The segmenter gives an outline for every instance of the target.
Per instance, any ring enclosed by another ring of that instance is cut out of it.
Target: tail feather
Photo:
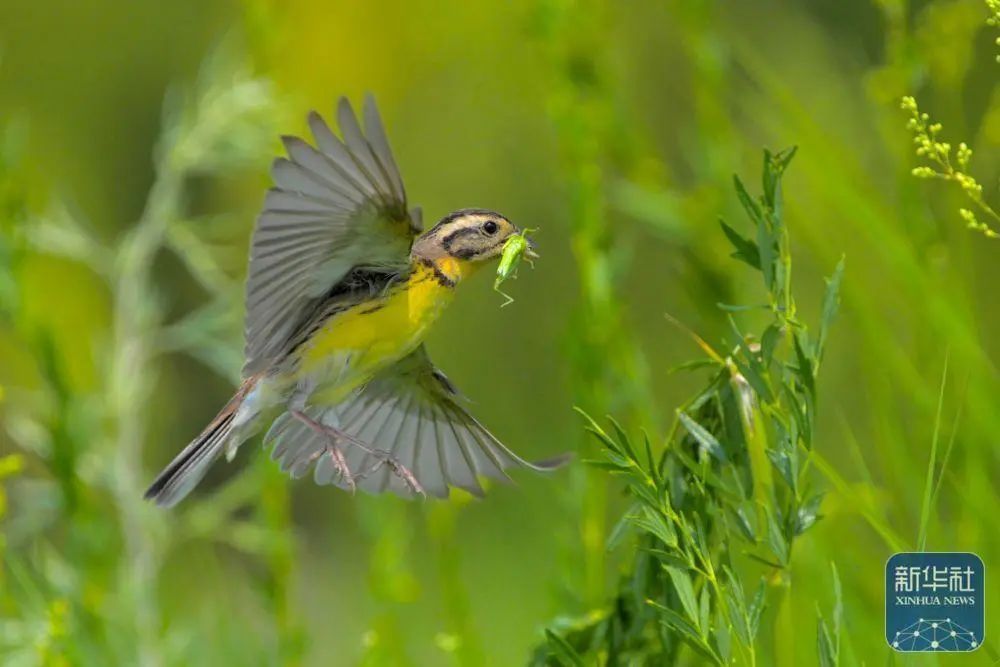
[[[222,453],[227,443],[233,435],[236,414],[248,389],[246,383],[237,394],[220,412],[198,437],[191,442],[163,469],[144,494],[145,499],[152,500],[161,507],[171,507],[184,498],[203,478],[212,464]]]

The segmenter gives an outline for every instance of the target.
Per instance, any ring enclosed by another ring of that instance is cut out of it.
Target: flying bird
[[[522,232],[502,214],[484,209],[460,209],[422,232],[420,208],[410,206],[374,100],[368,95],[363,110],[364,131],[346,97],[338,102],[339,137],[315,111],[307,119],[315,145],[293,136],[282,137],[288,156],[273,161],[273,181],[253,233],[246,289],[245,360],[240,387],[209,425],[168,464],[144,494],[161,506],[174,506],[195,487],[220,455],[232,459],[241,443],[271,421],[265,440],[282,469],[297,479],[312,471],[315,483],[371,492],[447,497],[451,485],[481,496],[480,477],[506,478],[505,469],[520,467],[546,472],[565,462],[565,456],[532,464],[510,451],[461,405],[459,392],[430,359],[422,342],[463,281],[478,268],[500,257],[506,240]]]

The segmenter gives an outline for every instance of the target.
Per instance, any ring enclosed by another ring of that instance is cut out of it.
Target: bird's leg
[[[348,467],[345,456],[336,443],[340,439],[339,432],[313,419],[300,410],[292,410],[291,413],[293,417],[299,420],[319,435],[325,438],[326,442],[325,448],[313,457],[318,459],[324,452],[328,453],[337,472],[345,482],[353,494],[356,489],[355,478]]]
[[[377,471],[381,466],[386,465],[415,493],[425,495],[424,490],[410,470],[406,467],[388,451],[371,447],[359,439],[339,429],[317,421],[311,418],[300,410],[292,410],[291,414],[317,433],[326,437],[330,443],[328,450],[336,468],[349,485],[352,492],[355,488],[355,482],[360,480]],[[358,448],[377,459],[372,466],[356,475],[352,474],[347,465],[345,457],[336,442],[346,442]]]
[[[400,478],[410,489],[413,492],[426,497],[425,491],[419,483],[413,473],[389,452],[385,450],[362,446],[365,451],[377,459],[368,469],[355,476],[355,480],[360,480],[376,472],[384,465],[388,466],[396,476]]]

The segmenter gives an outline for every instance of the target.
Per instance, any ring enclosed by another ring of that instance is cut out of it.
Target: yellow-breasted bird
[[[253,235],[246,292],[245,361],[240,388],[209,425],[159,474],[144,496],[169,507],[186,496],[223,452],[231,459],[239,445],[267,420],[277,415],[265,437],[282,469],[298,479],[313,467],[315,482],[377,493],[389,490],[405,496],[427,493],[443,497],[453,485],[481,495],[478,477],[506,478],[505,468],[521,466],[546,471],[564,462],[563,458],[531,464],[507,449],[458,403],[458,390],[430,361],[422,342],[461,281],[479,267],[500,256],[505,240],[520,231],[503,215],[483,209],[458,209],[421,235],[421,209],[408,207],[404,188],[373,99],[369,95],[363,109],[364,133],[347,99],[341,99],[337,110],[340,138],[315,111],[307,118],[316,147],[296,137],[283,137],[288,157],[276,159],[271,170],[275,185],[268,193]]]

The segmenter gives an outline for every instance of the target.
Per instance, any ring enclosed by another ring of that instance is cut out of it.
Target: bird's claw
[[[378,471],[383,465],[388,466],[395,475],[402,480],[413,493],[426,497],[426,493],[411,471],[405,466],[395,457],[385,450],[377,449],[370,449],[369,454],[379,459],[371,466],[367,470],[357,474],[354,478],[356,480],[361,480]]]
[[[336,470],[347,487],[350,493],[354,494],[356,491],[356,484],[354,475],[351,472],[342,451],[334,444],[327,445],[327,451]]]
[[[423,497],[426,497],[426,493],[413,474],[410,470],[399,462],[395,457],[387,456],[384,461],[391,469],[396,476],[403,480],[413,493],[418,494]]]
[[[300,411],[293,411],[292,415],[329,440],[323,449],[313,457],[317,459],[324,453],[328,454],[335,469],[352,494],[356,492],[357,482],[375,472],[383,465],[387,465],[396,476],[400,478],[413,493],[426,497],[426,493],[411,471],[387,451],[373,448],[341,430],[317,421]],[[342,450],[337,445],[340,440],[356,446],[378,459],[369,469],[355,475],[351,471]]]

